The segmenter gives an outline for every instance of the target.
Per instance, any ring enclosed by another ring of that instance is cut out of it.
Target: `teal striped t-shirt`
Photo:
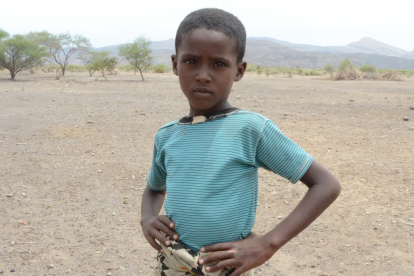
[[[178,120],[167,124],[156,133],[152,165],[146,184],[153,190],[168,190],[164,206],[166,213],[175,224],[175,230],[180,236],[180,240],[194,252],[198,252],[202,246],[223,242],[230,242],[245,238],[254,226],[258,193],[258,168],[261,167],[274,172],[294,183],[301,179],[313,161],[311,156],[283,134],[271,120],[259,114],[242,110],[238,110],[230,115],[196,124],[180,124]]]

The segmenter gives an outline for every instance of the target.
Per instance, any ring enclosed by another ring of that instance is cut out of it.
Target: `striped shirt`
[[[277,126],[267,118],[259,114],[242,110],[238,110],[226,116],[196,124],[183,124],[177,121],[166,124],[156,133],[152,165],[146,184],[153,190],[167,190],[167,196],[164,206],[166,213],[175,224],[175,230],[180,236],[180,240],[194,252],[198,252],[202,246],[215,243],[235,241],[247,237],[254,225],[258,193],[258,168],[261,167],[271,171],[295,183],[302,178],[314,159],[296,144],[281,133]]]

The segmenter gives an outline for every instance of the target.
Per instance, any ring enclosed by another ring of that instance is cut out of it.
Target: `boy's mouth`
[[[210,89],[202,87],[197,87],[199,88],[195,88],[193,91],[193,92],[200,93],[212,94],[212,91]]]

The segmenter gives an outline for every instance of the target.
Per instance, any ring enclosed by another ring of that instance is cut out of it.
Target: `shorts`
[[[160,244],[164,251],[163,253],[158,253],[157,259],[158,263],[154,270],[154,276],[183,276],[190,275],[213,276],[231,276],[231,273],[235,271],[235,268],[226,268],[220,271],[209,273],[206,272],[203,265],[198,264],[199,259],[211,253],[203,253],[201,252],[195,253],[179,241],[171,239],[172,245],[167,247],[161,244]],[[241,275],[243,276],[254,276],[253,270],[248,271]]]

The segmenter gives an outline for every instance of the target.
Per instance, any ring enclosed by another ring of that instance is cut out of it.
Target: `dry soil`
[[[176,77],[171,74],[146,74],[147,80],[142,83],[138,75],[121,72],[105,81],[101,76],[89,77],[87,73],[67,73],[66,77],[56,81],[53,74],[19,74],[16,81],[10,81],[6,71],[1,71],[0,77],[0,271],[7,275],[151,275],[157,253],[147,244],[140,227],[140,203],[151,161],[154,135],[159,127],[188,113],[188,104],[182,94]],[[307,229],[282,248],[264,265],[256,269],[256,275],[414,275],[414,147],[414,111],[408,107],[414,105],[414,78],[399,82],[375,81],[333,81],[318,77],[299,77],[246,75],[242,81],[234,85],[230,100],[233,105],[243,109],[259,112],[273,120],[286,135],[295,141],[337,176],[343,188],[339,199]],[[278,176],[263,170],[260,174],[259,204],[254,232],[261,233],[269,231],[295,207],[307,190],[304,184],[293,185]],[[411,121],[404,121],[403,117],[411,117]]]

